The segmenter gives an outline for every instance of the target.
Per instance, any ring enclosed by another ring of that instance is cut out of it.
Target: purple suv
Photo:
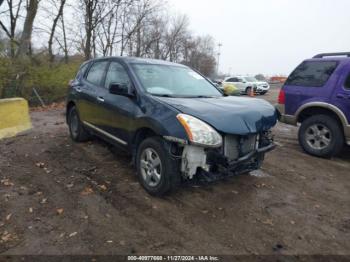
[[[300,145],[309,154],[321,157],[330,157],[339,153],[343,147],[345,143],[350,145],[350,53],[330,53],[326,54],[320,54],[311,59],[305,60],[293,71],[280,91],[277,108],[280,115],[280,121],[285,123],[294,125],[301,124],[298,137]]]

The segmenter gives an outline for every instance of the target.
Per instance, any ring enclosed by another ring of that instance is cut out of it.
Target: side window
[[[233,78],[229,78],[226,82],[233,82]]]
[[[232,82],[238,82],[236,83],[241,82],[243,82],[238,78],[234,78],[234,81]]]
[[[297,67],[294,71],[288,78],[285,85],[303,86],[308,87],[320,87],[324,86],[337,67],[337,62],[331,61],[306,61]]]
[[[345,81],[344,87],[346,88],[344,89],[350,90],[350,73],[349,73]]]
[[[107,61],[102,61],[104,62],[95,62],[91,67],[86,78],[86,80],[95,85],[100,86],[104,75],[105,69],[108,63]]]
[[[131,81],[126,71],[122,65],[117,62],[111,62],[106,76],[105,85],[106,88],[109,88],[110,84],[115,83],[128,85],[127,86],[130,88]]]

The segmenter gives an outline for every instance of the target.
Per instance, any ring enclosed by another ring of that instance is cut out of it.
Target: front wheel
[[[315,115],[305,120],[300,127],[298,136],[300,144],[305,151],[310,154],[315,156],[322,157],[331,157],[337,155],[341,151],[344,144],[344,137],[341,126],[336,120],[331,117],[327,115]]]
[[[246,90],[246,95],[251,95],[252,89],[252,87],[247,87]]]
[[[179,165],[178,161],[173,159],[166,148],[165,143],[161,138],[156,137],[152,137],[144,140],[139,146],[137,153],[136,160],[137,174],[140,182],[143,187],[149,194],[157,196],[161,196],[173,190],[180,184],[181,178],[179,171]]]

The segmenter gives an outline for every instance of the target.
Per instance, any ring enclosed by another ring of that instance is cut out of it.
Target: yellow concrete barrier
[[[14,98],[10,99],[0,99],[0,139],[14,136],[21,132],[28,130],[32,127],[29,115],[29,110],[28,103],[25,99],[19,98]]]

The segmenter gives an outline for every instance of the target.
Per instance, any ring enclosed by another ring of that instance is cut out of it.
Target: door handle
[[[104,102],[105,100],[103,97],[99,96],[98,95],[97,100],[100,102]]]

